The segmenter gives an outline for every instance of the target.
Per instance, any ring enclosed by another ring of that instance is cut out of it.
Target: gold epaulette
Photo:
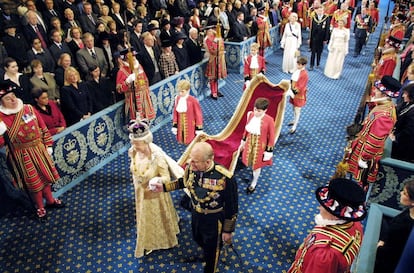
[[[236,229],[235,228],[236,223],[237,215],[235,215],[230,219],[225,219],[224,222],[223,228],[223,232],[232,232]]]
[[[219,165],[215,165],[215,170],[222,174],[228,178],[231,178],[233,176],[231,172],[223,166]]]
[[[164,189],[164,191],[167,192],[173,191],[181,188],[179,186],[179,182],[177,179],[176,181],[172,181],[168,183],[164,184],[163,183]]]

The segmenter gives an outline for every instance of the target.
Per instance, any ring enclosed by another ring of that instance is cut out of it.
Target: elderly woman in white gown
[[[348,53],[348,47],[350,35],[349,29],[345,28],[345,20],[338,20],[338,27],[333,29],[328,47],[329,52],[324,72],[325,76],[332,79],[338,79],[342,72],[345,57]]]
[[[301,30],[301,26],[298,22],[298,15],[295,13],[291,13],[289,17],[289,22],[285,26],[283,35],[281,41],[281,46],[284,50],[282,68],[283,72],[288,73],[292,73],[296,70],[296,66],[297,58],[300,54],[298,54],[302,41]]]

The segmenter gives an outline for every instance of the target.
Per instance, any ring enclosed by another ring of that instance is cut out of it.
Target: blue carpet
[[[286,272],[292,261],[297,248],[314,224],[313,219],[318,206],[314,196],[314,190],[328,181],[342,157],[346,139],[345,127],[352,122],[365,86],[380,28],[376,28],[378,33],[373,34],[365,50],[366,55],[352,58],[353,38],[350,42],[350,55],[347,56],[343,74],[339,80],[331,80],[325,77],[321,68],[309,72],[310,77],[308,103],[303,109],[297,132],[293,135],[289,135],[287,122],[291,120],[293,111],[290,104],[287,105],[284,126],[276,146],[273,166],[264,168],[255,194],[247,196],[244,192],[247,185],[244,179],[250,175],[246,168],[235,174],[239,184],[240,210],[234,241],[235,251],[229,250],[228,256],[219,264],[219,272]],[[202,272],[202,265],[199,261],[191,262],[189,258],[199,256],[201,251],[191,238],[190,214],[179,207],[178,202],[183,193],[175,191],[172,195],[181,219],[180,224],[179,245],[173,249],[156,251],[141,259],[135,259],[133,255],[136,237],[134,195],[127,155],[123,154],[114,161],[62,196],[68,207],[50,212],[50,219],[45,225],[36,222],[19,209],[0,219],[0,272]],[[223,129],[232,115],[242,92],[242,75],[230,74],[222,91],[225,96],[217,101],[206,99],[201,102],[205,121],[205,131],[209,134],[216,134]],[[176,143],[169,126],[164,126],[154,134],[154,142],[165,149],[167,153],[175,159],[179,158],[185,147]],[[282,79],[290,79],[290,75],[281,72],[282,52],[278,51],[267,59],[267,77],[276,84]],[[322,59],[322,68],[327,55],[326,49]],[[310,57],[305,45],[301,51]]]

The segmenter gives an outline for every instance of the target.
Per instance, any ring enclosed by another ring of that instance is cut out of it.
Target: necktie
[[[57,17],[57,13],[52,9],[51,11],[50,9],[51,14],[56,17]]]
[[[95,25],[95,22],[92,16],[93,15],[87,15],[91,22]]]
[[[62,45],[60,44],[58,44],[58,48],[61,49],[62,49]]]
[[[43,48],[47,48],[47,45],[43,37],[43,36],[39,30],[38,26],[36,24],[34,27],[36,34],[39,39],[41,43]]]
[[[96,59],[96,55],[94,51],[94,50],[91,49],[90,52],[91,56],[95,59]]]

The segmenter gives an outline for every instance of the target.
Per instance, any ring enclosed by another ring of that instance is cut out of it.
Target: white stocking
[[[257,168],[259,169],[253,170],[253,177],[252,181],[250,185],[253,188],[255,188],[257,184],[258,180],[259,177],[261,172],[261,168]]]
[[[299,121],[301,109],[301,107],[294,107],[294,123],[292,127],[292,130],[295,130],[297,127]]]

